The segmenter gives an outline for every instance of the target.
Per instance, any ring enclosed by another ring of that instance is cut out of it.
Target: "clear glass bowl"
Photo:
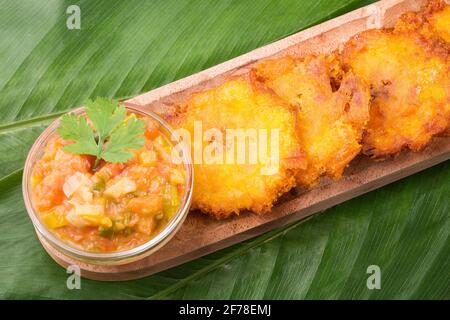
[[[75,260],[86,263],[102,265],[116,265],[128,263],[139,260],[151,254],[160,248],[171,239],[181,226],[189,211],[191,202],[193,185],[193,168],[190,156],[190,150],[185,146],[181,148],[183,164],[186,173],[185,192],[181,205],[174,217],[165,227],[161,232],[144,244],[128,250],[106,253],[89,252],[76,248],[69,243],[61,239],[45,226],[41,220],[39,215],[34,208],[31,199],[31,193],[30,178],[34,167],[36,163],[43,155],[44,149],[51,137],[55,134],[60,122],[60,117],[45,129],[35,142],[30,150],[26,160],[23,174],[22,187],[24,200],[26,208],[36,231],[50,246],[58,252]],[[155,122],[159,124],[159,130],[169,138],[172,137],[173,130],[165,121],[155,114],[151,112],[145,111],[127,106],[128,111],[134,113],[152,118]],[[70,113],[79,114],[84,114],[84,108],[78,108]]]

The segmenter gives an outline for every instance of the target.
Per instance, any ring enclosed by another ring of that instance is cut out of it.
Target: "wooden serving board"
[[[437,137],[426,149],[418,153],[404,152],[394,159],[378,162],[363,156],[357,157],[347,169],[343,178],[337,182],[324,178],[317,188],[309,190],[295,189],[281,199],[271,212],[260,216],[246,212],[240,216],[218,221],[197,212],[191,212],[178,232],[165,246],[155,253],[139,261],[123,265],[113,266],[101,266],[77,262],[57,252],[46,243],[44,239],[40,239],[48,253],[63,267],[77,263],[80,267],[82,276],[91,279],[116,281],[137,279],[186,262],[261,234],[270,230],[301,219],[422,170],[450,159],[450,137]],[[128,100],[125,104],[153,111],[167,118],[174,114],[176,104],[182,101],[193,92],[216,86],[224,81],[231,75],[245,74],[256,61],[272,57],[287,54],[292,54],[302,56],[309,53],[328,53],[334,50],[356,33],[372,28],[389,27],[394,24],[399,15],[407,11],[418,10],[425,1],[421,0],[384,0],[354,11],[253,51],[209,69]]]

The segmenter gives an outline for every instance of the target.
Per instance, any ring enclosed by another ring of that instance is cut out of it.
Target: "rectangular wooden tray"
[[[128,280],[142,277],[183,263],[256,236],[273,229],[304,218],[345,201],[442,162],[450,159],[450,137],[440,137],[434,139],[433,143],[420,153],[404,152],[394,159],[381,162],[376,162],[364,156],[357,157],[347,169],[343,178],[338,181],[323,180],[319,186],[311,190],[296,189],[283,197],[270,213],[259,216],[248,212],[234,218],[218,221],[197,212],[191,212],[175,237],[156,253],[140,261],[120,266],[99,266],[84,264],[80,265],[83,277],[102,280]],[[393,25],[399,15],[407,11],[418,10],[425,1],[419,0],[383,0],[308,29],[196,74],[128,100],[124,103],[154,111],[165,117],[173,114],[175,104],[182,101],[193,92],[216,86],[226,80],[229,76],[246,73],[255,62],[267,58],[286,54],[303,55],[310,53],[328,53],[334,50],[356,33],[372,28],[388,27]],[[49,254],[61,265],[66,266],[75,262],[55,252],[44,243]]]

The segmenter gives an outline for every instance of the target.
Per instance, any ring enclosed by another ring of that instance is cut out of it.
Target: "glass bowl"
[[[55,133],[60,123],[60,118],[58,118],[47,127],[37,139],[30,150],[25,163],[22,182],[23,197],[27,211],[31,219],[35,229],[39,237],[44,239],[46,243],[59,253],[69,257],[76,261],[92,264],[101,265],[118,265],[133,262],[141,259],[153,253],[164,245],[173,237],[180,227],[185,219],[189,211],[191,202],[193,185],[193,167],[190,156],[190,150],[184,145],[180,148],[182,163],[186,172],[185,192],[178,211],[172,219],[156,236],[145,243],[134,248],[122,251],[103,253],[91,252],[82,250],[61,239],[45,226],[45,224],[41,221],[40,216],[35,210],[31,198],[31,191],[30,178],[34,167],[36,163],[43,155],[44,148]],[[139,115],[149,117],[155,121],[159,126],[160,131],[171,141],[173,130],[166,122],[153,112],[145,111],[132,107],[126,106],[128,111]],[[79,115],[84,113],[84,107],[70,111],[74,114]]]

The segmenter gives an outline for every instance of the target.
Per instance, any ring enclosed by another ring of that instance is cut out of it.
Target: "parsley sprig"
[[[118,102],[109,100],[104,98],[98,98],[94,101],[88,100],[85,105],[86,115],[93,125],[91,126],[88,122],[85,116],[77,116],[73,114],[67,114],[62,117],[58,132],[63,139],[70,140],[74,142],[64,146],[64,150],[76,154],[83,154],[96,156],[96,160],[93,169],[96,169],[101,159],[113,163],[124,163],[134,156],[129,150],[140,149],[144,144],[144,122],[136,117],[131,117],[127,118],[127,113],[126,108],[120,106]]]

